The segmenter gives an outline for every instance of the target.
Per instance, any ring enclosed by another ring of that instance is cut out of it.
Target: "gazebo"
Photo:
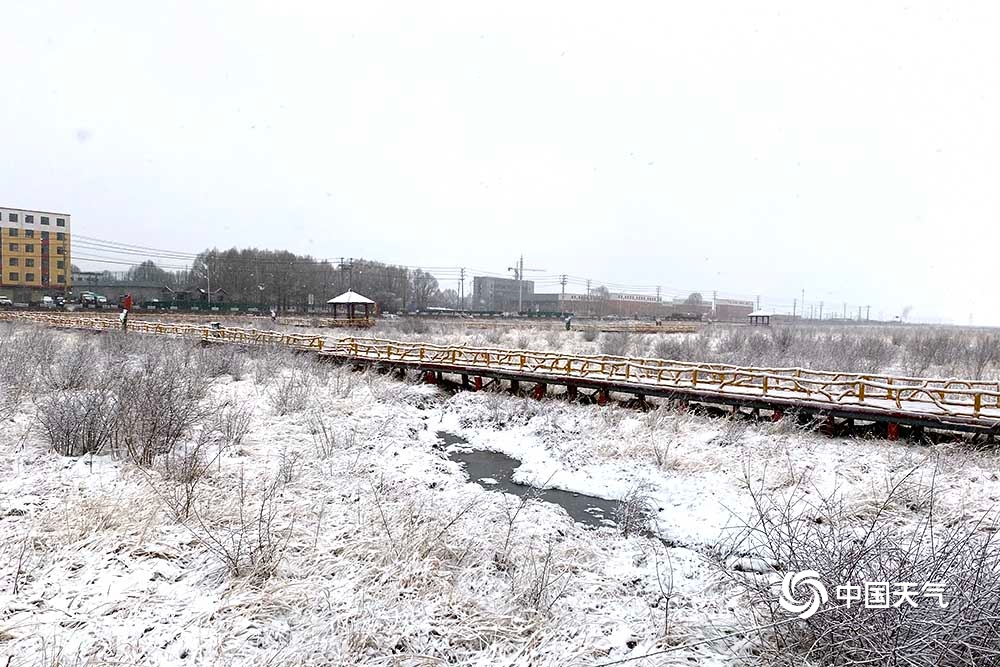
[[[754,325],[769,326],[772,313],[760,310],[756,310],[748,314],[749,325]]]
[[[349,319],[358,319],[356,311],[359,306],[363,306],[365,320],[370,319],[370,311],[374,311],[375,302],[349,289],[348,291],[328,301],[327,304],[333,306],[333,317],[335,320],[338,316],[338,308],[343,307]]]

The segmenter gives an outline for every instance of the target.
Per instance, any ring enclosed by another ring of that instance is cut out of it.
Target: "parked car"
[[[97,303],[102,306],[107,304],[108,300],[106,299],[108,298],[103,295],[98,295],[100,294],[96,295]]]
[[[55,308],[55,303],[54,299],[50,296],[42,296],[40,303],[41,307],[46,308]]]
[[[13,303],[10,297],[4,296],[0,296],[0,307],[12,307]]]

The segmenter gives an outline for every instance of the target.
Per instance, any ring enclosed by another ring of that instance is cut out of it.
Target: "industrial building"
[[[483,276],[474,276],[473,281],[473,293],[472,310],[498,312],[518,312],[520,302],[522,309],[526,310],[534,297],[534,282],[529,280],[520,281],[515,279]]]
[[[38,301],[42,295],[67,292],[71,286],[71,218],[70,214],[23,209],[0,207],[0,291],[15,301]]]

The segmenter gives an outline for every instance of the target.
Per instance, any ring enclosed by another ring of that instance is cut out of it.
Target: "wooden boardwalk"
[[[324,336],[261,330],[139,320],[129,323],[129,332],[199,339],[204,342],[249,345],[278,345],[346,363],[423,372],[425,380],[437,382],[452,381],[470,390],[501,386],[512,391],[527,391],[538,399],[554,391],[603,403],[620,394],[640,403],[654,396],[687,405],[693,404],[768,411],[776,420],[788,412],[838,419],[882,424],[891,438],[900,426],[991,434],[1000,429],[1000,383],[993,381],[908,377],[809,370],[800,368],[762,368],[608,356],[593,356],[537,351],[438,345],[358,337],[328,338]],[[64,328],[106,330],[120,328],[117,319],[82,315],[2,312],[0,320],[22,320]]]

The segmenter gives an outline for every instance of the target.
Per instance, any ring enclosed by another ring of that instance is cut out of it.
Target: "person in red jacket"
[[[120,319],[122,324],[122,330],[127,332],[127,320],[130,310],[132,309],[133,301],[131,294],[126,294],[122,302],[122,311],[120,315]]]

